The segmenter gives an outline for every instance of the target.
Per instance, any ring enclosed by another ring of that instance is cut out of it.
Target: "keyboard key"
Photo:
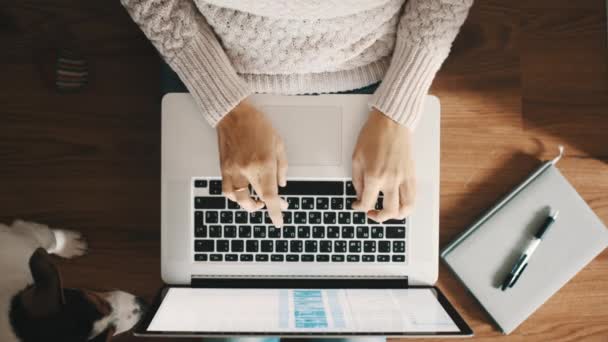
[[[290,254],[286,256],[286,261],[289,262],[295,262],[299,261],[299,255],[296,255]]]
[[[345,260],[344,255],[332,255],[332,262],[344,262]]]
[[[376,202],[375,206],[375,210],[382,210],[383,208],[383,198],[381,197],[379,197]]]
[[[347,245],[346,241],[338,240],[336,241],[334,241],[334,252],[337,253],[346,253],[347,249]]]
[[[222,236],[222,227],[218,225],[213,225],[209,226],[209,236],[215,238],[223,237]]]
[[[351,213],[349,212],[339,212],[338,215],[338,222],[341,224],[351,224]]]
[[[276,252],[287,253],[288,251],[288,241],[284,240],[277,240],[275,244],[275,250]]]
[[[390,241],[379,241],[378,244],[378,249],[380,253],[390,253],[391,250],[390,245]]]
[[[248,223],[248,213],[245,211],[236,211],[235,214],[235,223],[244,224],[244,223]]]
[[[229,241],[227,240],[216,240],[216,251],[221,252],[229,252],[230,250],[229,245]]]
[[[261,252],[265,252],[266,253],[271,252],[269,253],[273,252],[274,246],[273,240],[265,240],[261,241]]]
[[[242,240],[231,240],[231,251],[234,252],[243,252],[244,250],[244,241]]]
[[[310,227],[308,226],[298,226],[297,230],[297,234],[298,238],[302,239],[303,238],[310,238]]]
[[[284,224],[291,224],[292,222],[292,212],[282,212]]]
[[[287,197],[286,202],[287,200],[288,206],[288,210],[299,210],[300,208],[300,199],[296,197]]]
[[[399,220],[395,219],[389,219],[391,220],[384,221],[383,224],[388,225],[404,225],[406,222],[406,220],[404,219]]]
[[[392,261],[395,262],[405,262],[405,256],[403,255],[393,255],[392,257]]]
[[[314,255],[310,254],[305,254],[301,256],[301,261],[304,262],[313,262],[314,260]]]
[[[391,239],[401,239],[405,238],[405,227],[386,227],[386,238]]]
[[[207,226],[203,226],[205,225],[198,227],[195,228],[195,237],[199,238],[203,238],[207,237]]]
[[[222,261],[223,259],[223,258],[222,254],[211,254],[210,257],[210,261]]]
[[[223,197],[200,197],[196,196],[195,199],[194,203],[195,205],[195,209],[225,209],[226,207],[226,199]]]
[[[364,252],[367,253],[375,253],[376,251],[376,241],[364,241]]]
[[[323,223],[326,224],[336,224],[336,212],[324,212],[323,215]]]
[[[374,262],[375,260],[375,256],[373,255],[363,255],[362,257],[362,261],[365,262]]]
[[[280,254],[275,254],[271,255],[271,261],[274,262],[283,262],[284,260],[284,256]]]
[[[393,241],[393,253],[401,253],[405,252],[405,241]]]
[[[225,261],[232,261],[230,262],[238,261],[238,255],[236,254],[226,254],[225,257]]]
[[[241,209],[238,203],[230,200],[227,200],[228,205],[228,209]]]
[[[342,229],[342,236],[343,240],[345,238],[350,239],[354,238],[354,227],[350,226],[343,226]]]
[[[303,197],[301,201],[302,204],[301,205],[302,209],[306,210],[310,210],[314,209],[314,199],[311,197]]]
[[[348,255],[347,257],[347,261],[350,262],[359,262],[360,260],[360,256],[358,255]]]
[[[266,236],[266,228],[265,226],[261,226],[257,225],[253,227],[253,234],[254,238],[265,238]]]
[[[269,224],[273,224],[273,223],[268,211],[265,211],[264,214],[264,223]]]
[[[351,196],[356,196],[356,191],[354,186],[352,182],[353,181],[347,181],[346,184],[346,195]]]
[[[316,261],[319,262],[329,262],[330,258],[329,255],[325,254],[318,254],[320,255],[316,255]]]
[[[220,212],[220,223],[226,224],[229,223],[233,223],[233,212],[231,211],[224,211]]]
[[[255,259],[255,261],[260,262],[264,262],[269,261],[269,255],[267,254],[256,254]]]
[[[195,251],[198,252],[213,252],[214,250],[214,240],[195,240]]]
[[[303,242],[299,240],[294,240],[290,241],[290,252],[293,253],[301,253],[303,250]]]
[[[240,261],[245,262],[249,262],[253,261],[253,255],[251,254],[241,254],[240,257]]]
[[[321,241],[320,242],[320,252],[325,253],[331,253],[332,251],[332,243],[331,241],[323,240]]]
[[[318,242],[314,240],[309,240],[305,241],[305,252],[308,253],[315,253],[317,252]]]
[[[325,210],[329,209],[329,198],[325,197],[317,197],[316,200],[316,209],[319,210]]]
[[[257,240],[247,240],[246,243],[246,251],[249,253],[257,253],[258,251],[259,245],[259,241]]]
[[[235,238],[237,235],[237,227],[233,225],[226,225],[228,226],[224,226],[224,237],[227,238]]]
[[[208,182],[206,181],[208,180],[195,180],[194,182],[194,186],[197,188],[202,188],[207,187]]]
[[[209,184],[209,193],[213,195],[220,195],[222,192],[222,185],[221,181],[217,180],[211,180]]]
[[[344,194],[344,187],[342,181],[288,181],[286,187],[279,187],[279,195],[309,195],[326,196],[330,195],[341,196]]]
[[[257,212],[253,212],[249,213],[249,217],[250,223],[257,224],[262,224],[263,222],[263,212],[261,211],[255,211]]]
[[[314,226],[313,229],[312,234],[313,238],[324,238],[325,236],[325,227],[321,226]]]
[[[361,251],[361,241],[349,241],[349,253],[360,253]]]
[[[363,212],[354,212],[353,215],[353,223],[356,224],[365,224],[366,222],[366,214]]]
[[[296,236],[296,227],[294,226],[285,226],[283,229],[283,238],[295,238]]]
[[[347,198],[346,199],[346,210],[353,210],[352,205],[356,200],[356,197],[349,197]]]
[[[206,211],[205,214],[205,222],[208,223],[218,223],[218,219],[219,215],[217,211]]]
[[[308,213],[299,211],[300,212],[295,212],[294,216],[294,220],[293,220],[295,224],[306,224],[307,222],[307,214]]]
[[[327,229],[327,237],[330,238],[340,238],[340,228],[337,226],[328,226]]]
[[[321,213],[317,211],[312,211],[308,213],[308,223],[313,224],[321,224]]]
[[[206,254],[195,254],[195,261],[207,261],[208,259],[208,255]]]
[[[331,209],[334,210],[343,210],[344,208],[344,199],[342,198],[335,197],[331,198]]]
[[[204,224],[204,219],[203,212],[201,211],[195,211],[194,220],[195,227],[202,227]]]
[[[271,238],[280,238],[281,236],[281,229],[273,226],[269,226],[268,229],[268,237]]]
[[[371,230],[371,237],[375,239],[379,239],[384,238],[384,228],[380,226],[373,226]]]
[[[390,260],[390,256],[385,254],[381,254],[377,256],[377,261],[380,262],[389,262]]]
[[[243,226],[239,226],[239,238],[250,238],[252,235],[252,231],[251,226],[247,225],[241,225]]]
[[[356,235],[358,239],[365,239],[369,238],[369,227],[365,226],[358,226],[357,228]]]

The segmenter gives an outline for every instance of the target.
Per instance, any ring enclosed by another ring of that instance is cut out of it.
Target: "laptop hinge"
[[[198,288],[311,288],[334,289],[401,289],[409,287],[407,276],[399,277],[388,277],[382,276],[368,277],[370,276],[360,277],[302,276],[290,276],[286,277],[272,276],[245,276],[241,275],[235,276],[219,275],[215,276],[211,275],[193,276],[191,279],[191,287]]]

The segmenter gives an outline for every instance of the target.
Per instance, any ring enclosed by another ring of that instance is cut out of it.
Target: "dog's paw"
[[[81,256],[87,253],[88,247],[87,243],[81,234],[77,232],[66,230],[51,230],[55,236],[56,243],[54,248],[49,252],[65,258],[71,258]]]

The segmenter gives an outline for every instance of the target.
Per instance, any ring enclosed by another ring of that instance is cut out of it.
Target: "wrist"
[[[407,133],[411,133],[411,129],[407,126],[401,124],[379,110],[373,107],[369,114],[368,121],[371,123],[378,126],[384,131],[390,131]]]
[[[215,129],[222,130],[227,129],[236,126],[240,122],[241,122],[248,112],[252,112],[250,111],[251,106],[245,99],[240,102],[219,121]]]

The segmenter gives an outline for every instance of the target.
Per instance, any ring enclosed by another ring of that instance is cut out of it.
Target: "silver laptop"
[[[380,335],[388,336],[471,335],[471,330],[434,285],[438,274],[438,237],[440,108],[438,98],[426,97],[422,117],[414,135],[414,154],[417,182],[416,209],[406,220],[393,220],[379,224],[367,219],[365,213],[352,211],[351,205],[356,195],[350,181],[352,152],[359,132],[369,113],[369,95],[330,95],[306,96],[254,95],[251,101],[267,115],[284,140],[289,163],[288,184],[278,192],[289,202],[282,228],[274,228],[266,212],[248,213],[221,195],[221,182],[216,133],[203,118],[190,94],[167,94],[162,101],[162,183],[161,213],[162,277],[167,286],[161,290],[154,306],[136,330],[136,335],[175,337],[243,335],[320,336]],[[383,207],[381,197],[376,208]]]

